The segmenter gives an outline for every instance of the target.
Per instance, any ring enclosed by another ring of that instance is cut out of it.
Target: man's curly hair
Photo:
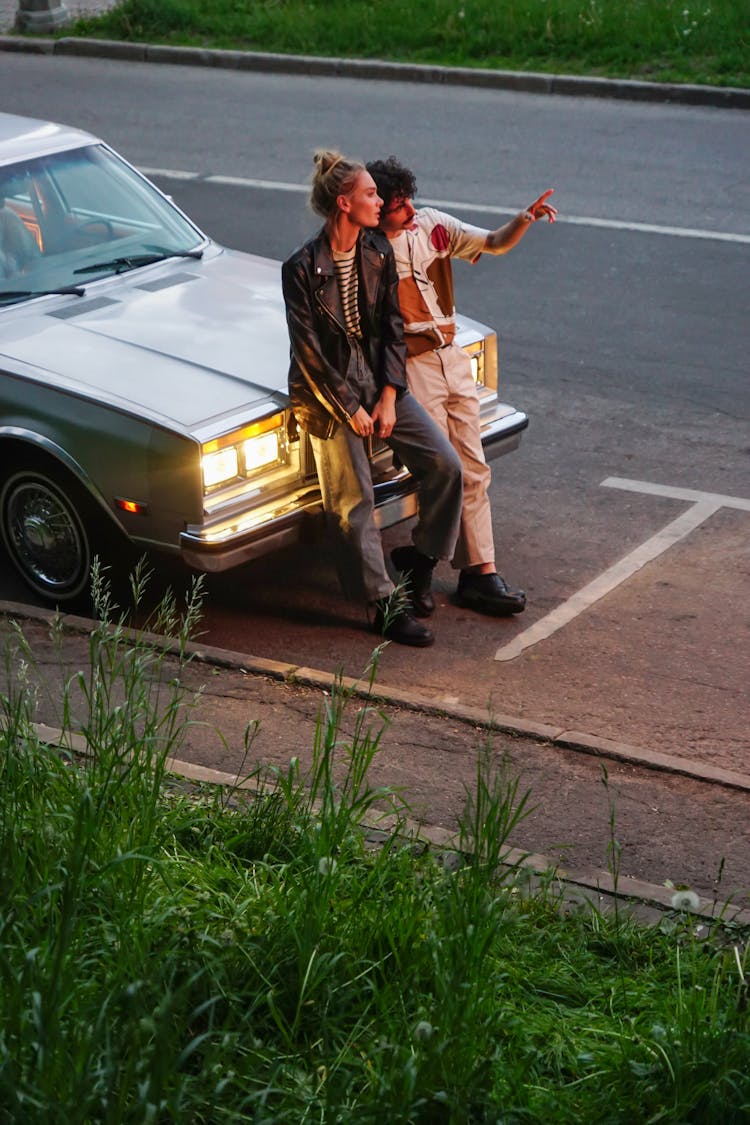
[[[394,200],[414,197],[418,191],[415,176],[410,169],[399,163],[395,156],[391,155],[387,160],[378,160],[367,163],[366,167],[376,183],[378,194],[382,197],[384,210],[389,208]]]

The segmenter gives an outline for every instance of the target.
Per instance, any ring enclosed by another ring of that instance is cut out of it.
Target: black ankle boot
[[[404,605],[399,605],[392,595],[391,597],[378,599],[374,605],[373,631],[386,639],[396,643],[414,647],[430,647],[434,642],[434,636],[431,631],[414,617]]]
[[[419,552],[413,545],[394,548],[390,555],[393,565],[402,576],[404,592],[411,604],[413,614],[417,617],[429,617],[435,612],[435,602],[431,591],[432,575],[436,560]]]

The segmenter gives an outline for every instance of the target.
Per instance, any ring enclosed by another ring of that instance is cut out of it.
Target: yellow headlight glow
[[[202,459],[204,488],[209,490],[240,478],[250,477],[257,472],[278,464],[284,460],[284,413],[278,413],[204,443],[202,447]]]
[[[202,460],[204,484],[206,488],[212,487],[224,481],[232,479],[238,476],[238,456],[236,447],[230,447],[203,456]]]
[[[219,438],[206,442],[203,446],[203,454],[209,454],[232,445],[236,445],[251,438],[283,427],[284,421],[284,414],[277,413],[262,420],[248,425],[239,430],[226,434]]]
[[[249,473],[269,464],[276,462],[279,457],[279,444],[278,433],[268,433],[246,440],[243,444],[243,449],[245,464],[245,471]]]
[[[473,379],[475,383],[482,384],[484,380],[484,354],[483,343],[469,345],[464,349],[470,360]]]

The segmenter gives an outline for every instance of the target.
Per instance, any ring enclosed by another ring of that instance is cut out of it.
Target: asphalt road
[[[720,764],[746,773],[750,555],[750,414],[747,275],[750,199],[747,160],[750,120],[740,111],[546,97],[491,91],[248,74],[93,60],[4,55],[0,71],[2,109],[64,120],[98,131],[140,167],[198,175],[194,180],[158,174],[155,179],[219,241],[282,258],[312,228],[301,191],[313,147],[324,142],[367,157],[395,152],[415,166],[423,197],[442,200],[479,225],[498,225],[505,216],[489,209],[518,208],[552,185],[562,220],[552,227],[538,225],[510,256],[457,268],[459,306],[500,330],[503,393],[533,419],[519,453],[495,463],[493,497],[500,568],[529,592],[529,609],[515,621],[489,621],[450,605],[453,577],[445,565],[438,573],[437,645],[420,654],[390,646],[379,665],[382,682],[413,686],[447,701],[464,702]],[[355,675],[365,666],[372,644],[360,610],[339,598],[326,549],[261,562],[208,584],[207,639],[215,645]],[[694,506],[693,492],[726,498],[645,567],[623,577],[607,594],[512,660],[496,660],[499,651],[553,614]],[[20,596],[6,570],[0,572],[0,597]],[[601,486],[610,478],[641,482],[632,489]],[[236,185],[210,182],[210,176],[238,177]],[[404,537],[402,529],[388,532],[388,544]]]

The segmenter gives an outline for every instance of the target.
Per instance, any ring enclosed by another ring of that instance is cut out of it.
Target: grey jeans
[[[374,516],[374,492],[365,441],[347,425],[339,425],[329,439],[311,438],[327,518],[336,540],[338,573],[345,593],[352,597],[364,596],[370,602],[390,594],[394,588],[385,565],[381,538]],[[406,392],[395,401],[396,423],[387,443],[411,473],[418,485],[418,518],[412,533],[413,544],[421,553],[436,558],[448,558],[452,556],[458,533],[462,506],[462,472],[460,460],[449,441],[411,394]]]

